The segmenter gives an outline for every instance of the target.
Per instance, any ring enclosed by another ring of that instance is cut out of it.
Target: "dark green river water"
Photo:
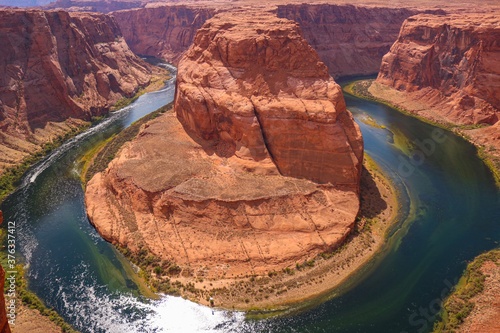
[[[402,213],[400,220],[390,233],[387,244],[373,261],[330,297],[307,308],[281,317],[259,320],[245,318],[244,313],[216,311],[176,297],[164,296],[157,300],[150,300],[140,295],[131,267],[108,243],[104,242],[90,225],[86,216],[76,160],[92,146],[129,125],[134,121],[173,100],[173,80],[161,91],[145,95],[130,107],[116,113],[103,123],[65,144],[27,174],[20,189],[6,200],[2,206],[6,221],[16,221],[17,255],[27,264],[27,275],[30,287],[48,306],[54,308],[72,325],[83,332],[291,332],[428,332],[431,328],[443,297],[447,295],[469,261],[482,252],[500,246],[500,196],[490,172],[476,154],[475,148],[460,137],[402,114],[384,105],[347,96],[346,100],[363,132],[366,152],[382,166],[401,192]]]

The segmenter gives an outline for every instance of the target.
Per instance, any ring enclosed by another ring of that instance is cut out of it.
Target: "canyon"
[[[496,166],[500,168],[500,44],[500,26],[497,14],[492,13],[459,15],[453,14],[445,16],[427,15],[423,14],[414,16],[406,20],[401,29],[401,33],[388,54],[384,56],[379,74],[375,82],[368,90],[373,96],[387,101],[420,116],[445,125],[453,127],[478,146],[483,147]]]
[[[406,18],[421,12],[445,13],[441,10],[427,10],[419,9],[371,7],[330,4],[309,5],[305,4],[277,4],[261,10],[275,12],[277,16],[295,21],[299,24],[305,39],[315,49],[334,77],[353,75],[376,74],[379,69],[381,60],[397,37],[402,23]],[[163,58],[170,62],[177,63],[183,53],[191,45],[196,31],[203,23],[217,12],[231,10],[228,6],[204,5],[159,5],[128,10],[123,10],[111,13],[116,19],[130,47],[135,53]]]
[[[330,76],[327,68],[301,34],[298,24],[265,12],[252,16],[252,12],[235,10],[217,14],[198,30],[193,44],[179,62],[174,112],[170,112],[144,125],[137,137],[123,148],[105,171],[94,176],[87,185],[85,199],[89,219],[105,239],[134,253],[146,250],[169,265],[180,269],[180,275],[193,282],[200,278],[226,281],[227,285],[240,278],[277,271],[314,258],[320,253],[338,247],[352,230],[359,208],[359,188],[363,150],[361,132],[346,107],[341,90]]]
[[[124,97],[131,97],[142,87],[150,82],[153,74],[159,71],[143,61],[130,51],[116,23],[111,17],[96,13],[70,13],[62,11],[24,10],[0,10],[0,26],[2,50],[0,54],[0,66],[4,74],[0,79],[0,173],[6,168],[16,165],[29,155],[38,151],[45,144],[64,134],[75,130],[96,116],[105,115],[114,103]]]

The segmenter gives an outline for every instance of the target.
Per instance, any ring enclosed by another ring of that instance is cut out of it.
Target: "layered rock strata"
[[[102,14],[78,13],[69,13],[62,11],[21,10],[0,10],[0,43],[2,47],[0,54],[0,67],[3,74],[0,79],[0,169],[16,163],[29,154],[37,150],[40,145],[82,124],[77,119],[90,120],[92,116],[104,115],[113,103],[125,96],[130,97],[141,87],[150,81],[152,68],[132,53],[121,35],[120,29],[113,19]]]
[[[213,16],[215,12],[215,8],[200,8],[181,5],[177,6],[174,5],[170,6],[162,6],[129,10],[114,12],[113,15],[118,23],[129,46],[136,54],[147,55],[162,58],[173,63],[177,63],[184,51],[186,51],[192,43],[197,30],[203,25],[206,20]]]
[[[198,31],[193,45],[179,63],[175,110],[145,125],[136,139],[125,147],[105,172],[96,175],[87,185],[86,202],[89,218],[103,237],[134,252],[145,249],[164,260],[177,263],[186,275],[226,278],[279,270],[311,258],[321,252],[341,244],[352,228],[359,208],[358,190],[363,150],[361,135],[345,105],[340,88],[328,74],[328,70],[301,35],[297,24],[268,13],[244,13],[233,11],[213,17]]]
[[[422,11],[414,9],[364,7],[360,6],[321,4],[315,5],[303,4],[269,5],[269,10],[275,11],[279,17],[290,19],[299,23],[306,39],[315,50],[334,76],[373,74],[378,72],[383,55],[387,53],[397,37],[402,23],[407,18]],[[159,57],[176,63],[191,44],[197,29],[218,11],[230,11],[229,4],[222,5],[213,3],[195,7],[186,5],[161,5],[122,11],[113,13],[118,22],[131,48],[135,53]]]
[[[420,101],[436,110],[436,117],[455,124],[493,124],[499,120],[500,97],[500,22],[497,15],[487,14],[453,15],[441,16],[421,14],[407,19],[403,25],[399,37],[383,60],[377,82],[407,93],[408,98]]]
[[[291,4],[287,5],[278,5],[277,10],[278,16],[298,22],[308,43],[318,52],[321,59],[328,67],[333,76],[361,75],[374,74],[379,71],[382,57],[387,53],[397,37],[402,24],[405,19],[418,13],[416,9],[398,8],[366,7],[349,5],[309,4],[298,5]]]
[[[484,151],[493,157],[493,164],[500,168],[500,43],[500,22],[497,14],[440,15],[419,15],[409,18],[402,26],[400,35],[388,54],[384,56],[380,72],[376,81],[369,89],[371,94],[431,120],[457,127],[458,131],[464,134],[475,144],[485,148]]]

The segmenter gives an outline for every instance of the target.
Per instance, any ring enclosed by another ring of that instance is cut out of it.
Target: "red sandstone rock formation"
[[[192,276],[216,278],[233,278],[239,275],[260,274],[294,265],[340,244],[352,229],[359,207],[357,192],[363,151],[361,135],[345,105],[340,89],[328,74],[327,69],[301,35],[297,24],[265,12],[243,13],[235,11],[215,16],[200,29],[193,45],[179,64],[175,110],[190,136],[171,112],[145,125],[135,140],[125,146],[105,172],[97,174],[87,185],[85,199],[90,220],[105,239],[137,252],[143,247],[162,259],[179,264],[185,273]]]
[[[470,14],[445,16],[427,15],[417,15],[406,20],[401,29],[400,35],[388,54],[384,56],[377,82],[408,93],[408,99],[418,100],[436,110],[436,119],[440,116],[447,122],[458,124],[493,124],[499,120],[500,98],[500,26],[497,14]]]
[[[206,142],[221,156],[235,155],[244,160],[260,160],[271,158],[282,175],[309,179],[316,182],[347,185],[358,188],[363,150],[360,132],[346,108],[340,88],[328,74],[328,68],[321,62],[313,48],[305,42],[296,23],[261,13],[255,15],[255,20],[245,18],[240,22],[230,20],[234,12],[229,14],[222,14],[207,22],[197,33],[194,44],[180,61],[175,102],[175,109],[180,120],[188,131]]]
[[[114,12],[113,15],[118,23],[129,46],[137,54],[153,56],[165,59],[170,62],[177,63],[181,55],[192,44],[195,33],[203,24],[208,19],[214,15],[215,9],[211,8],[199,8],[184,6],[161,6],[159,7],[138,9]]]
[[[402,23],[407,18],[418,13],[418,11],[404,8],[375,8],[346,5],[332,5],[326,4],[314,5],[304,4],[298,5],[280,5],[277,10],[278,16],[293,20],[299,23],[305,37],[309,43],[318,53],[321,59],[328,67],[332,75],[336,76],[373,74],[379,71],[382,57],[387,53],[397,37]]]
[[[397,37],[402,23],[406,18],[419,12],[412,9],[358,7],[350,5],[328,5],[289,4],[273,6],[271,10],[276,10],[279,17],[290,19],[299,23],[306,39],[316,51],[334,76],[371,74],[378,73],[382,56],[386,54]],[[131,49],[136,53],[164,58],[176,63],[182,54],[191,44],[197,29],[218,10],[228,10],[229,4],[205,4],[205,7],[178,5],[161,6],[122,11],[113,14],[117,20]]]
[[[114,102],[125,96],[132,96],[140,86],[147,84],[150,79],[151,67],[133,54],[128,47],[113,19],[102,14],[78,13],[69,13],[62,11],[19,10],[1,10],[0,15],[0,66],[2,74],[0,79],[0,170],[4,166],[17,162],[56,135],[69,129],[68,125],[52,125],[56,122],[62,122],[70,118],[90,120],[91,116],[104,114]]]

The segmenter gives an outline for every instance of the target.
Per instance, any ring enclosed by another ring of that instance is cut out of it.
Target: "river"
[[[162,90],[141,96],[135,103],[117,112],[100,124],[66,143],[29,171],[23,179],[22,186],[2,204],[5,221],[16,221],[17,255],[25,264],[30,288],[50,307],[55,309],[80,332],[264,332],[268,333],[301,332],[427,332],[431,329],[442,298],[457,281],[468,261],[483,252],[499,246],[500,236],[500,196],[490,171],[478,157],[473,146],[458,136],[402,114],[384,105],[346,95],[346,102],[362,129],[366,152],[379,163],[401,192],[402,218],[391,231],[387,243],[374,260],[326,300],[316,302],[307,308],[281,317],[265,319],[248,319],[243,313],[209,309],[178,297],[166,296],[153,300],[141,296],[131,265],[109,244],[101,239],[89,222],[85,214],[84,195],[80,182],[76,160],[98,142],[118,132],[136,120],[173,100],[175,76]]]

